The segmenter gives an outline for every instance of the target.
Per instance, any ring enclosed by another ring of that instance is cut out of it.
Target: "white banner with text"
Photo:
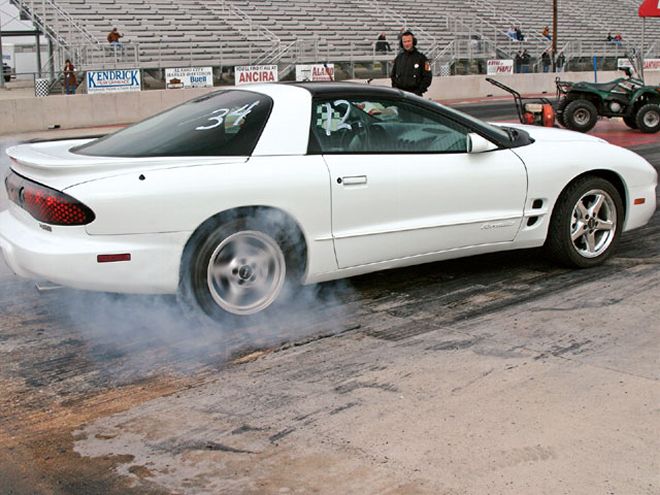
[[[235,66],[235,85],[239,85],[255,83],[261,83],[278,82],[278,65],[260,65],[258,66]]]
[[[487,75],[508,74],[514,74],[514,61],[505,59],[503,60],[487,60]]]
[[[296,65],[296,81],[334,81],[334,64],[330,63],[326,64]]]
[[[141,73],[139,69],[114,69],[116,70],[94,71],[87,71],[86,78],[87,90],[88,94],[136,91],[141,91]]]
[[[166,89],[198,88],[199,87],[213,87],[213,74],[212,67],[192,67],[188,68],[169,68],[165,70],[166,84]]]

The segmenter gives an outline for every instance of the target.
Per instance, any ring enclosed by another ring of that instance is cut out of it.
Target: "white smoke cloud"
[[[352,326],[344,304],[354,299],[350,282],[342,281],[300,288],[286,303],[277,305],[262,314],[246,318],[229,315],[216,321],[209,318],[202,311],[185,311],[174,296],[147,296],[121,295],[79,291],[65,288],[44,293],[29,289],[30,282],[13,275],[3,260],[0,264],[0,298],[14,302],[0,311],[21,311],[21,317],[27,321],[31,319],[30,311],[46,315],[54,332],[69,335],[73,332],[81,342],[81,352],[97,366],[98,370],[122,381],[143,378],[170,370],[174,372],[191,372],[200,368],[221,366],[237,355],[257,350],[270,349],[320,335],[326,336],[341,332]],[[18,143],[8,140],[0,140],[0,174],[4,179],[10,162],[5,152],[8,147]],[[3,183],[0,189],[0,210],[7,208],[7,198]]]

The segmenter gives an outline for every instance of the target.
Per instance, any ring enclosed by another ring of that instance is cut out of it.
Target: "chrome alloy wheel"
[[[216,304],[226,311],[238,315],[250,315],[263,310],[273,303],[279,295],[284,284],[286,275],[286,262],[281,249],[274,239],[260,231],[240,231],[225,238],[216,248],[210,258],[207,269],[207,282],[210,293]]]
[[[573,117],[574,122],[579,126],[583,126],[587,125],[590,121],[591,117],[591,112],[587,109],[583,108],[579,108],[574,112]]]
[[[605,252],[615,238],[617,223],[617,211],[612,197],[606,191],[595,189],[587,192],[579,199],[572,212],[571,227],[571,238],[573,245],[578,253],[585,258],[596,258]]]
[[[643,122],[647,127],[652,128],[657,127],[660,122],[660,111],[657,110],[653,111],[648,111],[644,114],[643,118]]]

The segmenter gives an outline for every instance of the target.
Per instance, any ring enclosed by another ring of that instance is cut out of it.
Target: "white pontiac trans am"
[[[635,153],[590,136],[553,128],[490,125],[451,109],[393,89],[341,83],[263,84],[222,90],[198,98],[101,139],[56,141],[10,147],[11,167],[5,182],[10,201],[8,210],[0,212],[0,246],[10,267],[19,275],[82,289],[128,293],[175,294],[211,316],[257,314],[285,297],[296,284],[310,284],[390,268],[497,251],[545,246],[559,262],[577,267],[597,265],[611,255],[622,232],[644,226],[655,212],[657,173],[649,163]]]

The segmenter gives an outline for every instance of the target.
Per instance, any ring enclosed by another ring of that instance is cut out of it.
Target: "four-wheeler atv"
[[[633,129],[638,129],[645,133],[654,133],[660,131],[660,86],[646,86],[643,80],[632,77],[631,68],[623,67],[627,77],[617,79],[607,83],[569,82],[556,78],[557,94],[559,102],[557,106],[557,121],[563,126],[574,131],[587,132],[595,126],[599,116],[608,117],[622,117],[627,126]]]

